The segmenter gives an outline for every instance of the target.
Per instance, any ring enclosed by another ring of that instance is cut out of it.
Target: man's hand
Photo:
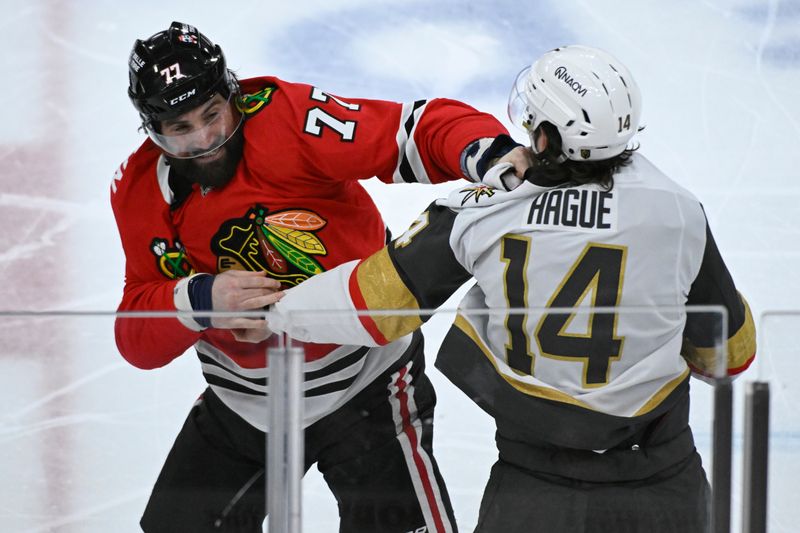
[[[240,342],[258,343],[267,339],[272,335],[272,331],[266,326],[259,328],[239,328],[230,330],[235,339]],[[260,321],[259,322],[264,323],[264,321]]]
[[[525,171],[529,169],[533,164],[533,157],[529,148],[522,146],[518,146],[502,157],[492,160],[492,165],[483,176],[482,182],[490,187],[506,191],[511,191],[517,188],[522,183],[525,178]]]
[[[214,311],[253,311],[260,310],[282,298],[284,294],[280,289],[280,282],[266,276],[266,272],[260,272],[229,270],[216,275],[212,287],[212,305]],[[238,330],[233,335],[239,340],[246,340],[250,342],[258,342],[269,336],[265,320],[261,319],[240,317],[230,318],[215,318],[211,320],[212,327],[226,329]],[[263,335],[266,331],[266,336],[258,341],[250,340],[259,336],[254,333],[245,330],[256,330]]]
[[[513,149],[495,161],[494,164],[504,163],[507,162],[512,164],[514,168],[514,173],[518,178],[523,179],[526,170],[532,166],[533,166],[533,155],[529,147],[522,146],[518,146]]]
[[[509,191],[513,190],[521,184],[524,179],[524,174],[533,164],[533,157],[529,148],[518,146],[502,156],[492,161],[492,165],[483,176],[482,182],[487,185],[494,188]]]

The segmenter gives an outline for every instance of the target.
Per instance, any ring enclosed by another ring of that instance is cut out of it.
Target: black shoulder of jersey
[[[718,249],[707,221],[706,222],[706,242],[701,266],[697,276],[690,288],[686,305],[722,305],[728,310],[728,331],[730,336],[738,331],[744,323],[746,315],[745,307],[738,293],[733,280]],[[689,312],[683,335],[696,346],[713,347],[720,339],[721,325],[717,314],[707,313]]]
[[[471,274],[458,261],[450,245],[450,238],[457,213],[448,208],[432,203],[405,233],[391,243],[388,248],[390,257],[402,280],[416,298],[421,308],[430,309],[436,308],[446,301],[461,285],[471,278]]]

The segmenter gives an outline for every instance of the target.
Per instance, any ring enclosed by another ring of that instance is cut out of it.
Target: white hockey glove
[[[483,176],[482,183],[496,189],[511,191],[520,185],[523,180],[515,175],[513,163],[508,162],[498,163],[491,167]]]

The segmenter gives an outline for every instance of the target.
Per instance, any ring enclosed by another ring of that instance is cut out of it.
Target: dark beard
[[[218,149],[223,152],[220,158],[203,164],[196,159],[184,159],[174,158],[164,154],[171,168],[171,175],[176,175],[187,182],[196,183],[205,189],[215,188],[219,189],[225,186],[233,177],[243,154],[244,140],[244,128],[242,123],[237,129],[229,140]]]

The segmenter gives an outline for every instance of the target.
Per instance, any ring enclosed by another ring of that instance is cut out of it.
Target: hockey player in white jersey
[[[419,327],[428,316],[326,316],[297,313],[301,309],[432,309],[440,305],[471,276],[477,280],[461,304],[462,309],[597,307],[646,308],[644,313],[605,312],[459,315],[438,352],[436,366],[496,420],[498,455],[482,500],[477,532],[703,532],[709,529],[709,488],[688,422],[690,373],[708,375],[713,372],[713,348],[721,326],[717,315],[685,312],[685,305],[716,304],[728,308],[728,374],[739,374],[753,361],[755,329],[747,303],[737,290],[715,244],[700,202],[630,146],[640,122],[640,92],[630,72],[615,57],[594,48],[571,46],[547,52],[517,78],[509,102],[510,118],[528,130],[537,163],[520,186],[509,192],[480,185],[463,188],[429,206],[406,233],[366,260],[350,262],[287,291],[268,316],[269,327],[305,341],[385,344]],[[496,167],[491,172],[497,179],[505,167]]]

